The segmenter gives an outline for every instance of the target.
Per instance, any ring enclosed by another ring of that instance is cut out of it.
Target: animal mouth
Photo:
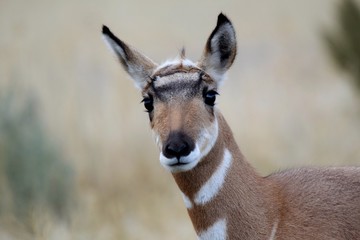
[[[179,160],[176,162],[168,165],[172,167],[179,166],[187,165],[189,163],[185,162],[182,162]]]
[[[161,151],[160,157],[160,161],[163,166],[169,170],[174,173],[177,172],[181,172],[189,170],[196,166],[197,163],[200,155],[199,149],[200,148],[196,147],[194,148],[196,149],[186,156],[182,156],[170,158],[167,158]]]

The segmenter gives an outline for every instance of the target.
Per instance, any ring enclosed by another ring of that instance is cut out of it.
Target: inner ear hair
[[[102,31],[105,41],[110,48],[117,56],[121,64],[134,81],[136,88],[142,89],[148,84],[149,80],[149,76],[151,76],[158,65],[149,58],[135,49],[118,38],[112,33],[108,27],[103,26]]]
[[[230,67],[233,62],[235,58],[236,52],[236,36],[235,31],[232,24],[228,18],[224,14],[220,13],[218,17],[216,28],[214,29],[209,38],[206,46],[207,50],[210,54],[219,55],[215,57],[217,57],[220,65],[220,67],[226,68],[226,70]]]
[[[217,24],[215,28],[210,35],[207,41],[204,51],[203,55],[200,61],[199,66],[211,76],[216,81],[220,83],[223,79],[226,72],[231,66],[235,58],[237,49],[236,44],[236,36],[235,31],[232,24],[228,18],[224,14],[220,13],[218,17]]]

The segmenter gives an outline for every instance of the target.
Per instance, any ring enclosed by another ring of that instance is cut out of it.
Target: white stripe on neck
[[[232,161],[232,156],[229,150],[225,148],[224,152],[224,156],[222,161],[215,172],[213,174],[207,182],[203,185],[199,191],[195,196],[194,202],[199,205],[203,205],[211,201],[218,193],[222,187],[228,170],[231,165]]]
[[[273,226],[269,240],[275,240],[275,236],[278,226],[278,221],[276,221]]]
[[[192,203],[189,197],[185,195],[185,194],[181,192],[182,194],[182,195],[185,205],[187,209],[191,209],[192,207]]]
[[[213,225],[203,232],[198,236],[198,240],[226,240],[227,238],[227,228],[226,219],[221,219],[216,222]]]

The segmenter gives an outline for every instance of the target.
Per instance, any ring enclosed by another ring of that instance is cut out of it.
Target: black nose
[[[169,136],[165,144],[164,143],[163,152],[164,156],[168,158],[172,158],[176,157],[178,160],[181,157],[189,155],[189,154],[194,148],[194,143],[191,138],[186,135],[186,134],[179,132],[172,132]]]

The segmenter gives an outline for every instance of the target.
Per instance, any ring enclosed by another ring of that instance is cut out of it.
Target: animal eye
[[[147,112],[151,112],[154,108],[153,104],[153,100],[152,96],[148,96],[150,97],[143,97],[145,98],[141,101],[144,103],[144,107],[146,108]]]
[[[218,93],[216,91],[212,90],[208,91],[204,94],[204,100],[206,104],[210,106],[214,106],[215,105],[216,95],[218,95]]]

